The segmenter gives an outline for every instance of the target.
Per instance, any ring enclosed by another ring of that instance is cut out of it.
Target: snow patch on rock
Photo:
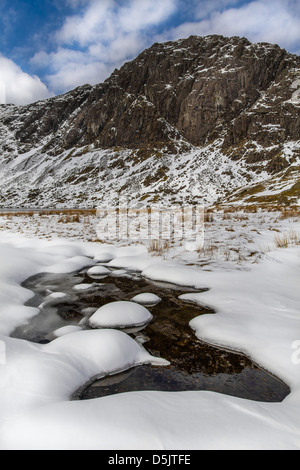
[[[153,318],[150,312],[143,306],[133,302],[121,301],[117,301],[105,305],[99,308],[90,319],[89,323],[92,328],[125,328],[144,325],[150,322]]]

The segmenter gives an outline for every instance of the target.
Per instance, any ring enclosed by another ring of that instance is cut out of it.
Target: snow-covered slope
[[[264,182],[264,191],[280,188],[293,187],[299,171],[300,152],[299,133],[300,128],[299,109],[300,58],[270,44],[252,44],[245,39],[210,36],[205,38],[195,37],[170,43],[156,44],[112,74],[106,82],[93,87],[86,85],[64,95],[23,107],[0,106],[0,207],[94,207],[100,204],[113,204],[120,194],[136,202],[219,202],[236,190]],[[297,186],[287,195],[287,202],[297,203],[300,196]]]

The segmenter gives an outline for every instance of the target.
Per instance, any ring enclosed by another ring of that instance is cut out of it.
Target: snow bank
[[[100,377],[122,371],[135,365],[144,363],[165,364],[162,359],[154,358],[129,336],[119,331],[111,330],[91,330],[72,333],[63,336],[46,345],[39,345],[15,339],[0,337],[6,345],[6,365],[1,368],[0,382],[1,388],[0,413],[1,419],[0,423],[1,447],[3,434],[3,424],[5,433],[5,419],[40,406],[69,399],[73,392],[86,383],[93,377]]]
[[[152,257],[147,254],[140,254],[142,255],[128,256],[120,256],[112,260],[108,265],[109,266],[115,268],[124,268],[139,272],[143,271],[146,268],[150,266],[155,265],[163,259],[160,257]]]
[[[243,400],[203,391],[205,392],[180,392],[176,393],[144,392],[125,393],[82,402],[57,403],[25,413],[22,417],[7,424],[4,445],[6,449],[15,449],[15,444],[22,449],[44,450],[53,449],[88,450],[92,449],[105,450],[173,450],[251,450],[255,449],[284,450],[299,450],[298,424],[291,414],[291,409],[281,413],[279,405],[267,405],[248,401],[246,406]]]
[[[64,273],[70,273],[78,271],[80,269],[84,269],[82,268],[92,266],[96,263],[93,260],[87,257],[81,256],[76,256],[69,259],[62,261],[47,268],[47,272],[50,273],[57,273],[55,274]]]
[[[219,271],[206,272],[198,268],[188,267],[179,267],[174,270],[174,265],[167,263],[147,268],[142,274],[152,280],[170,282],[199,289],[210,288],[207,292],[181,295],[181,299],[189,300],[214,309],[217,315],[205,315],[194,319],[190,324],[199,338],[210,343],[238,350],[250,356],[258,363],[287,382],[291,387],[300,385],[300,375],[295,374],[295,366],[291,360],[291,346],[293,342],[300,334],[300,325],[299,308],[300,302],[299,281],[300,277],[299,248],[292,248],[268,253],[268,260],[263,263],[253,265],[250,270],[241,271],[237,269],[225,272]]]

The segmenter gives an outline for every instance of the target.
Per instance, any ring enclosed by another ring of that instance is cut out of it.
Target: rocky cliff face
[[[270,44],[251,44],[247,39],[211,36],[207,37],[194,37],[170,43],[156,44],[116,71],[105,82],[94,87],[83,86],[65,95],[24,107],[1,106],[0,117],[2,182],[10,180],[10,185],[2,184],[1,205],[18,202],[25,205],[26,194],[22,200],[11,192],[17,180],[28,194],[28,186],[37,196],[26,201],[31,204],[45,201],[40,192],[42,182],[47,180],[48,202],[63,204],[67,191],[59,199],[53,194],[58,191],[49,183],[49,172],[63,184],[67,184],[75,204],[93,204],[107,192],[113,180],[117,191],[124,191],[136,198],[138,194],[151,200],[160,194],[167,196],[178,194],[209,201],[222,197],[226,192],[248,183],[263,180],[291,169],[299,170],[300,100],[300,58]],[[88,190],[82,191],[79,184],[89,182],[93,185],[93,197],[85,197]],[[26,172],[27,168],[35,168],[38,178]],[[8,174],[9,169],[13,170],[14,177]]]

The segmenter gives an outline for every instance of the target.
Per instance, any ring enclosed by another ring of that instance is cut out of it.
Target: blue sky
[[[119,68],[125,61],[132,59],[140,52],[154,43],[186,37],[192,34],[203,36],[210,34],[222,34],[226,36],[243,36],[254,42],[267,42],[276,43],[291,52],[300,54],[300,0],[28,0],[0,0],[0,102],[13,102],[17,104],[24,104],[65,92],[85,83],[95,84],[104,81],[115,68]]]

